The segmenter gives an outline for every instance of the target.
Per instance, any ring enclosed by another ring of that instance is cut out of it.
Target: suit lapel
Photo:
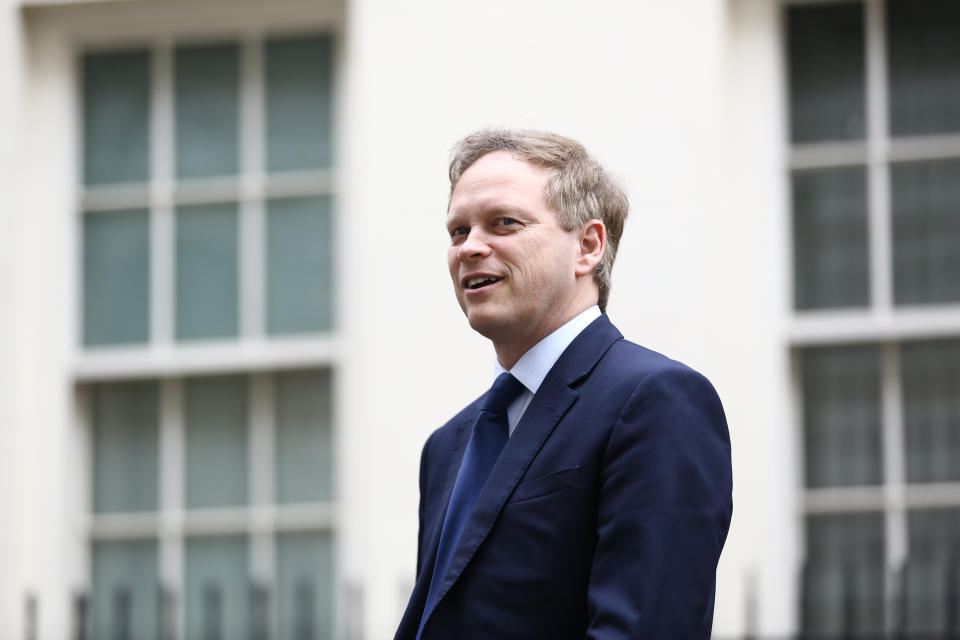
[[[578,394],[565,387],[552,390],[557,394],[549,402],[533,400],[504,448],[489,477],[465,526],[453,555],[439,594],[438,602],[459,577],[470,560],[493,526],[508,498],[531,462],[559,421],[576,399]]]
[[[573,389],[594,367],[602,356],[621,335],[604,314],[588,326],[567,348],[545,378],[495,464],[460,537],[438,595],[437,606],[459,577],[494,525],[505,503],[533,460],[557,425],[577,399],[578,393]],[[473,421],[458,429],[456,454],[447,483],[444,504],[448,503]],[[429,551],[435,558],[443,517],[432,534]]]

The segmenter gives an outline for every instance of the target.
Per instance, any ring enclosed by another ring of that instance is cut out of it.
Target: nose
[[[481,229],[477,227],[472,227],[464,240],[460,245],[457,255],[460,260],[483,257],[489,254],[491,250]]]

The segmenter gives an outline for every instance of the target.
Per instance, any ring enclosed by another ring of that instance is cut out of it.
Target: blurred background
[[[735,515],[718,572],[714,637],[956,637],[960,632],[960,3],[955,0],[742,0],[465,2],[430,0],[0,0],[0,638],[268,638],[380,640],[391,639],[415,579],[419,450],[430,432],[489,385],[494,353],[463,321],[445,271],[446,162],[454,140],[483,126],[541,127],[577,138],[624,183],[633,203],[614,275],[609,315],[628,338],[690,364],[713,380],[727,409],[733,446]]]

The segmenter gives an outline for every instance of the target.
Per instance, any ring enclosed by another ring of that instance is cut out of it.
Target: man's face
[[[575,270],[579,247],[579,233],[562,229],[554,212],[545,202],[545,190],[551,170],[516,158],[504,150],[482,156],[462,174],[451,197],[447,221],[451,242],[448,252],[448,264],[457,298],[472,328],[492,340],[496,346],[516,345],[525,350],[560,326],[580,310]]]

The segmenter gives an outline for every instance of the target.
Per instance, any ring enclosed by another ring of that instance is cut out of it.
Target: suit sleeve
[[[648,375],[637,386],[622,409],[605,447],[600,474],[596,543],[588,590],[589,624],[586,636],[594,640],[632,639],[707,640],[711,634],[716,567],[729,525],[732,509],[729,435],[720,400],[710,383],[698,373],[678,366]]]

